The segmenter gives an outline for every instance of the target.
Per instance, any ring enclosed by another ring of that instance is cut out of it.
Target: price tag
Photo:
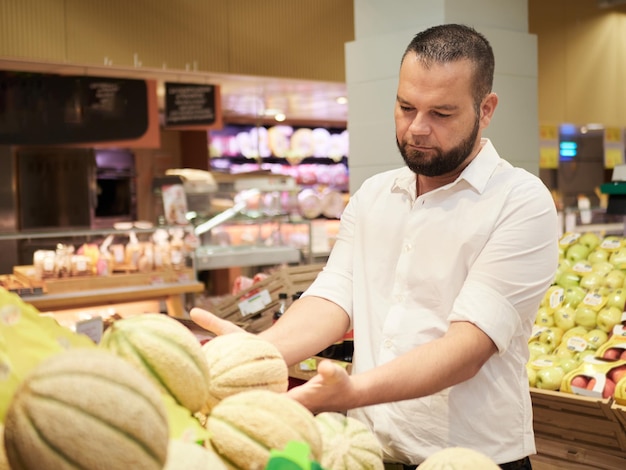
[[[238,304],[239,309],[242,315],[245,316],[253,314],[260,311],[270,304],[272,300],[268,290],[265,289],[260,291],[254,295],[244,300]]]
[[[97,345],[100,341],[103,333],[103,319],[99,316],[95,316],[95,317],[77,322],[75,328],[76,333],[83,334],[87,336],[93,340]]]

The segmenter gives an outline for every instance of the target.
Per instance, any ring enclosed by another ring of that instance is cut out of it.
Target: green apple
[[[600,244],[602,240],[596,233],[592,232],[585,232],[578,238],[577,242],[586,246],[591,250],[596,249]]]
[[[593,350],[597,350],[598,347],[605,343],[608,339],[608,335],[605,331],[598,329],[593,329],[587,333],[584,338],[587,342],[589,346],[588,347]]]
[[[569,246],[566,250],[565,254],[565,258],[573,262],[574,263],[580,261],[586,260],[587,257],[591,251],[588,247],[584,245],[577,242]]]
[[[552,312],[557,308],[561,306],[564,300],[564,295],[565,289],[558,285],[551,285],[546,291],[539,305],[546,308]]]
[[[566,374],[572,370],[579,366],[579,362],[573,355],[572,357],[566,358],[561,358],[559,365],[560,368],[563,369],[564,373]]]
[[[564,288],[563,299],[563,304],[575,309],[584,298],[587,293],[587,290],[579,286],[571,286],[565,289]]]
[[[562,368],[558,366],[553,366],[551,367],[546,367],[538,370],[536,378],[536,387],[540,389],[556,391],[559,390],[562,381],[564,376],[564,372]]]
[[[626,280],[626,273],[620,269],[614,269],[608,273],[605,278],[604,285],[610,288],[621,288]]]
[[[592,271],[582,275],[579,282],[580,287],[584,288],[588,290],[594,290],[598,289],[604,285],[605,281],[605,276],[597,272]]]
[[[600,248],[607,250],[612,252],[618,249],[622,246],[622,237],[615,235],[605,236],[600,245]]]
[[[565,305],[554,312],[552,317],[554,325],[559,328],[564,332],[570,330],[576,326],[575,319],[575,309],[569,305]]]
[[[596,248],[595,250],[591,251],[587,257],[587,261],[593,265],[599,263],[608,262],[609,256],[610,256],[610,252],[601,248]]]
[[[626,304],[626,288],[621,287],[617,289],[612,289],[607,295],[607,299],[606,306],[612,307],[616,307],[621,310],[624,311]]]
[[[612,331],[614,326],[621,322],[621,319],[623,310],[615,306],[609,306],[607,305],[599,311],[596,318],[597,328],[609,334]]]
[[[586,335],[589,330],[587,328],[580,326],[576,326],[566,331],[565,331],[562,339],[562,343],[565,344],[570,337],[577,337],[575,336],[582,338]]]
[[[531,361],[537,358],[547,354],[550,352],[550,347],[548,344],[541,342],[537,340],[533,340],[528,344],[530,356]]]
[[[596,322],[597,314],[596,310],[585,304],[581,303],[575,310],[575,321],[576,325],[584,327],[588,329],[592,329],[596,327]]]
[[[555,280],[556,284],[564,288],[572,286],[578,286],[581,279],[580,275],[571,271],[567,270],[562,272],[556,276]]]
[[[537,374],[537,371],[528,364],[526,366],[527,376],[528,374],[529,386],[531,387],[535,387]]]
[[[543,330],[538,339],[538,341],[542,342],[546,344],[550,347],[550,351],[553,351],[560,343],[562,339],[564,333],[562,329],[558,327],[554,326],[553,327],[549,327]]]
[[[610,255],[609,260],[616,268],[621,269],[626,269],[626,247],[621,247]]]
[[[555,323],[554,319],[554,315],[551,310],[545,307],[539,307],[534,323],[537,325],[547,327],[553,326]]]
[[[591,262],[591,270],[598,273],[603,275],[607,275],[610,272],[616,269],[614,265],[607,261],[603,261],[599,262]]]
[[[575,358],[579,363],[579,364],[585,361],[587,357],[594,358],[595,352],[595,350],[591,349],[588,348],[575,354]]]

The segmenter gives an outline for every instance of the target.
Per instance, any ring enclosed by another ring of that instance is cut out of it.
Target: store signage
[[[119,141],[141,138],[149,128],[148,108],[148,89],[145,80],[122,79],[106,77],[71,76],[11,71],[0,71],[0,144],[13,145],[53,145]]]
[[[621,128],[606,128],[604,131],[604,166],[608,169],[612,169],[625,163],[625,157],[624,144],[625,140],[624,135],[624,130]]]
[[[216,86],[210,85],[175,83],[165,83],[165,123],[166,127],[182,126],[211,126],[215,124],[217,119],[216,96]]]

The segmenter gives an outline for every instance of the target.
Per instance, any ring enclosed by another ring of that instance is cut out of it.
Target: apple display
[[[559,361],[559,366],[566,374],[579,366],[579,361],[572,356],[568,358],[566,357],[561,358],[560,363]]]
[[[563,305],[565,305],[575,309],[585,297],[587,293],[587,290],[579,286],[571,286],[564,289],[563,296]],[[625,302],[626,300],[626,294],[625,296]]]
[[[592,262],[590,260],[591,268],[592,272],[595,272],[605,276],[612,271],[615,270],[615,266],[609,262],[608,261]]]
[[[612,347],[611,348],[607,348],[602,354],[602,358],[610,361],[614,361],[619,360],[622,350],[618,348]]]
[[[614,326],[620,323],[623,310],[615,306],[606,306],[597,313],[596,320],[597,328],[607,333],[609,333],[613,330]]]
[[[610,253],[608,251],[601,248],[596,248],[595,250],[591,251],[587,257],[587,261],[593,265],[599,263],[608,262],[609,257]]]
[[[574,243],[567,248],[565,252],[565,258],[574,263],[580,261],[586,260],[587,257],[591,251],[588,247],[582,244],[578,243]]]
[[[584,389],[586,389],[590,380],[589,377],[582,375],[577,375],[571,379],[570,384],[572,387],[576,387]]]
[[[626,377],[626,364],[624,364],[613,368],[609,371],[607,375],[612,381],[616,383],[620,381],[622,378]]]
[[[573,358],[575,353],[575,351],[574,350],[569,348],[561,341],[561,343],[556,347],[552,353],[554,356],[560,359],[566,359]]]
[[[575,354],[575,358],[579,363],[579,364],[585,361],[587,357],[592,358],[594,358],[595,352],[595,350],[589,348],[576,353]]]
[[[595,350],[607,341],[608,341],[608,334],[600,329],[593,329],[587,333],[584,338],[587,342],[589,348]]]
[[[592,271],[582,275],[579,281],[579,286],[588,290],[588,291],[592,291],[600,288],[604,286],[605,276],[597,272]]]
[[[605,381],[605,384],[603,389],[602,396],[604,398],[608,398],[613,396],[615,392],[616,383],[614,381],[607,377]]]
[[[555,280],[556,284],[564,288],[572,286],[578,286],[581,279],[580,275],[571,271],[567,270],[568,271],[563,271],[557,275]]]
[[[626,269],[626,247],[621,247],[616,251],[615,251],[609,256],[609,260],[616,268],[621,269]]]
[[[564,372],[562,368],[558,366],[548,367],[542,368],[537,371],[536,382],[536,387],[540,389],[556,391],[559,390],[564,374]]]
[[[624,311],[626,304],[626,289],[622,288],[612,289],[607,295],[607,299],[606,306],[613,306],[618,308],[622,311]]]
[[[553,324],[565,332],[572,329],[576,326],[575,319],[575,309],[571,306],[565,305],[555,311],[552,316]]]
[[[555,323],[554,314],[546,307],[539,307],[536,315],[535,322],[536,325],[547,327],[553,326]]]
[[[550,351],[550,346],[547,344],[537,340],[529,342],[530,361],[536,358],[549,353]]]
[[[530,367],[527,363],[526,369],[528,377],[529,385],[531,387],[535,387],[536,385],[537,372],[534,368]]]
[[[593,308],[588,305],[584,304],[580,304],[575,310],[575,321],[576,325],[584,327],[588,329],[594,329],[596,326],[597,312]]]
[[[576,326],[568,330],[565,330],[562,340],[562,344],[567,344],[567,342],[570,337],[574,337],[579,336],[577,337],[583,338],[589,330],[587,328],[580,326]]]
[[[626,273],[620,269],[614,269],[608,273],[605,278],[604,285],[610,288],[616,289],[622,287],[626,278]]]
[[[593,232],[586,232],[581,235],[576,242],[586,246],[591,250],[595,250],[598,246],[599,247],[602,241],[599,235]]]
[[[604,249],[610,252],[613,252],[619,249],[622,245],[621,240],[622,237],[614,235],[609,235],[604,238],[601,243],[600,248]]]
[[[562,329],[558,327],[554,326],[553,327],[549,327],[543,330],[538,339],[538,341],[542,342],[546,344],[550,347],[550,351],[553,351],[560,343],[564,333]]]

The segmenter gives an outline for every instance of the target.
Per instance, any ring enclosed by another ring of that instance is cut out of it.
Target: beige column
[[[538,174],[539,152],[537,66],[537,38],[528,33],[528,6],[526,0],[354,0],[355,41],[346,44],[346,77],[349,103],[348,126],[350,137],[350,191],[354,192],[366,178],[378,172],[402,166],[403,162],[396,148],[393,113],[401,55],[415,33],[430,26],[446,23],[465,23],[484,33],[492,45],[496,61],[494,90],[499,96],[499,104],[493,120],[484,135],[493,141],[501,156],[513,164]]]

